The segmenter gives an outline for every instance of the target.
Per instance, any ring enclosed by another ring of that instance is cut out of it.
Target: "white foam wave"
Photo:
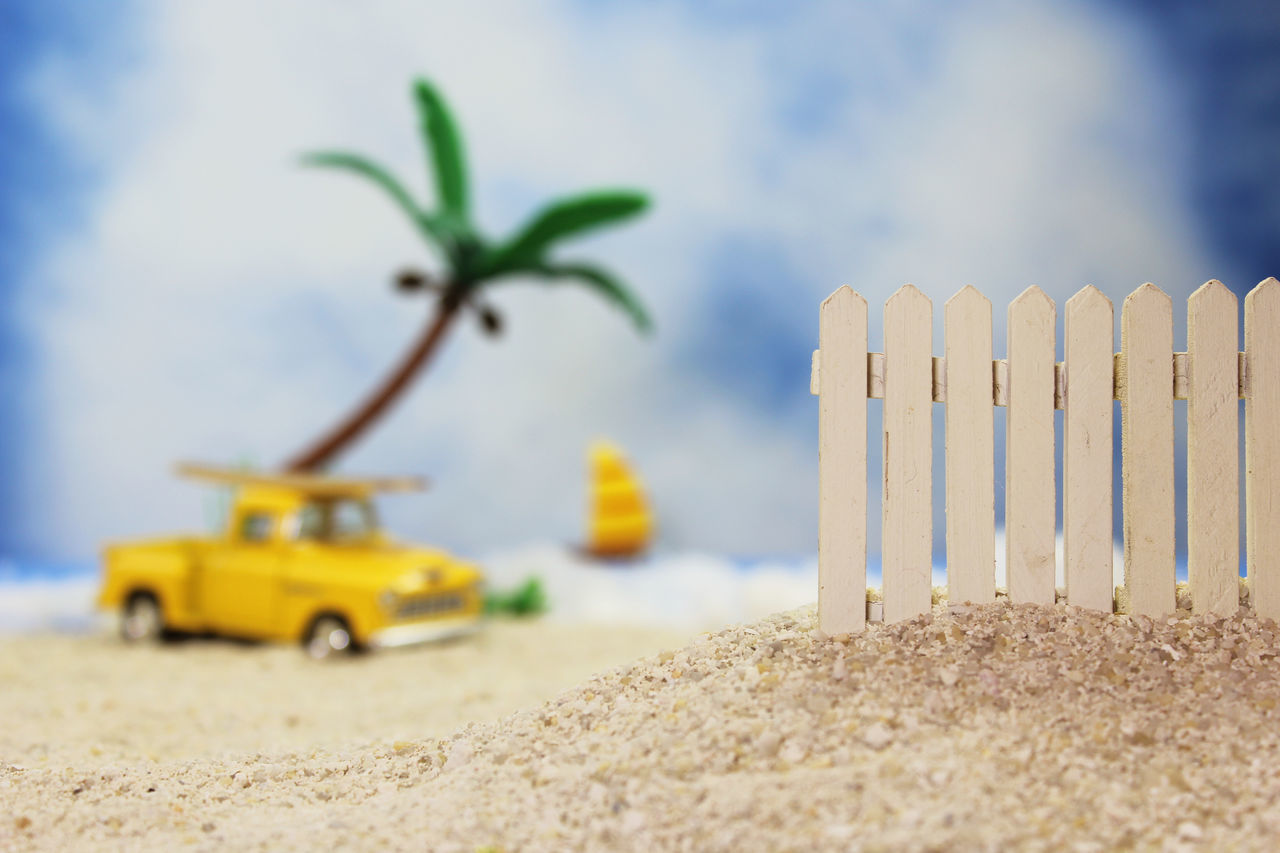
[[[19,633],[45,631],[82,632],[95,628],[101,621],[93,606],[98,584],[97,578],[90,576],[76,576],[68,578],[18,581],[0,583],[0,633]]]
[[[483,562],[491,586],[498,588],[513,586],[531,575],[541,578],[550,603],[550,617],[559,621],[651,625],[708,630],[746,621],[815,601],[817,588],[816,560],[737,562],[727,557],[704,553],[687,553],[659,556],[632,563],[608,564],[589,560],[562,546],[535,545],[491,554]]]
[[[571,549],[553,544],[535,544],[492,553],[481,561],[491,588],[512,588],[532,575],[541,578],[550,604],[549,617],[564,622],[667,626],[680,629],[711,630],[817,601],[817,557],[776,560],[743,561],[712,553],[692,552],[661,555],[630,563],[609,564],[587,559]],[[78,631],[91,630],[103,621],[92,606],[97,586],[96,576],[80,575],[61,579],[0,582],[0,634],[45,630]],[[997,535],[997,584],[1004,585],[1004,537]],[[1117,547],[1114,561],[1117,580],[1122,578],[1122,553]],[[934,584],[945,584],[945,569],[934,566]],[[869,569],[869,581],[878,587],[880,581],[877,567]],[[1058,585],[1063,585],[1061,543],[1059,536]]]

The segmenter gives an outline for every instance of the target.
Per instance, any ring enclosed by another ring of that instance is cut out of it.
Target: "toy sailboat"
[[[583,550],[592,557],[621,558],[638,556],[648,548],[653,534],[653,519],[641,483],[627,463],[620,449],[606,442],[594,442],[588,450],[590,484],[588,538]]]

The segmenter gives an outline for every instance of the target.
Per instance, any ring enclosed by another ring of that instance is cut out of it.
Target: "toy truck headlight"
[[[377,600],[380,607],[387,611],[393,611],[399,605],[399,595],[393,590],[388,588],[379,593]]]

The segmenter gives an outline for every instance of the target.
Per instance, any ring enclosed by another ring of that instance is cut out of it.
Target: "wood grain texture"
[[[1259,617],[1280,620],[1280,282],[1270,277],[1253,289],[1245,298],[1246,404],[1246,536],[1247,568],[1253,606]]]
[[[1032,286],[1010,304],[1008,312],[1009,399],[1006,423],[1006,486],[1005,517],[1006,563],[1010,601],[1051,605],[1055,602],[1056,490],[1054,444],[1055,349],[1056,311],[1053,301],[1038,287]]]
[[[932,534],[932,306],[930,300],[910,283],[899,289],[885,304],[885,384],[883,412],[883,442],[884,478],[882,549],[884,620],[890,623],[929,611],[931,604]]]
[[[864,298],[845,285],[823,302],[820,312],[820,349],[823,369],[819,372],[819,582],[818,607],[819,629],[830,635],[858,632],[865,627],[866,607],[867,467],[867,304]]]
[[[1200,287],[1188,300],[1188,356],[1186,366],[1188,434],[1187,445],[1188,577],[1193,607],[1195,613],[1235,614],[1239,603],[1239,506],[1238,301],[1233,293],[1215,279]],[[1175,387],[1179,367],[1175,358]]]
[[[1112,486],[1113,464],[1114,313],[1111,301],[1098,289],[1089,285],[1067,300],[1065,313],[1063,402],[1064,410],[1064,484],[1063,488],[1064,568],[1068,603],[1110,613],[1114,606],[1113,571]]]
[[[1130,602],[1130,612],[1154,617],[1174,612],[1175,606],[1175,511],[1172,324],[1172,303],[1167,294],[1149,282],[1136,290],[1124,300],[1121,323],[1124,376],[1122,404],[1122,464],[1125,576]]]
[[[990,301],[972,286],[966,286],[945,303],[945,349],[946,535],[948,599],[951,603],[987,603],[995,600],[993,390],[992,353],[992,310]]]

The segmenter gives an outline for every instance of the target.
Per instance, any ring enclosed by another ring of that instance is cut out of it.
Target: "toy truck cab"
[[[353,648],[397,646],[452,636],[477,627],[483,610],[483,579],[479,569],[440,550],[395,542],[380,529],[372,500],[374,492],[422,488],[419,481],[254,474],[185,465],[182,473],[238,487],[224,534],[213,538],[182,538],[109,546],[104,554],[104,579],[98,605],[121,611],[121,632],[129,641],[154,637],[165,631],[204,632],[275,641],[300,640],[312,656],[321,657]]]

